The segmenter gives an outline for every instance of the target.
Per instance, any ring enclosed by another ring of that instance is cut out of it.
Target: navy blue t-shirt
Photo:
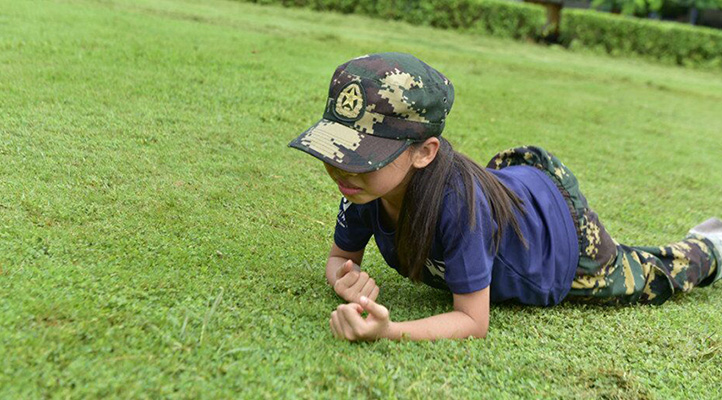
[[[490,286],[490,297],[492,302],[511,300],[526,304],[547,306],[559,303],[568,294],[577,267],[579,252],[576,230],[567,204],[553,181],[542,171],[530,166],[513,166],[498,170],[487,169],[523,201],[525,213],[516,215],[522,234],[529,245],[526,249],[511,227],[507,227],[501,241],[498,253],[494,254],[492,239],[497,227],[491,216],[488,204],[479,184],[475,184],[476,204],[476,225],[471,231],[464,197],[451,188],[446,190],[431,252],[422,274],[423,283],[459,294],[474,292]],[[399,265],[394,244],[395,232],[384,229],[380,221],[381,199],[364,204],[352,204],[344,198],[341,202],[334,237],[336,246],[348,252],[363,250],[373,235],[380,252],[389,266],[399,271]]]

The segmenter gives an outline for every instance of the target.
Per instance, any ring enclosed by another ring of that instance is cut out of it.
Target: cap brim
[[[363,173],[377,170],[390,163],[400,155],[413,142],[409,140],[397,140],[379,137],[362,133],[339,123],[325,119],[321,120],[289,143],[289,146],[303,151],[339,169],[354,173]]]

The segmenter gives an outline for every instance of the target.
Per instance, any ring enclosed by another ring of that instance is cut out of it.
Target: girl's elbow
[[[488,323],[483,323],[477,325],[474,330],[469,336],[470,337],[477,339],[485,339],[487,335],[488,331]]]
[[[471,337],[478,339],[485,339],[487,335],[488,331],[489,330],[485,327],[482,329],[480,329],[473,333],[472,333]]]

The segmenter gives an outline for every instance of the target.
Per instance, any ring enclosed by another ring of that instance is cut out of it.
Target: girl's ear
[[[423,168],[430,164],[435,158],[440,146],[440,140],[436,137],[431,137],[424,142],[416,148],[412,155],[412,163],[414,167],[418,169]]]

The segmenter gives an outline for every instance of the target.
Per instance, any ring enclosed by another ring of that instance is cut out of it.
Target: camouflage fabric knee
[[[617,261],[593,275],[577,276],[572,283],[572,289],[568,296],[569,300],[611,305],[640,303],[660,305],[670,298],[675,292],[689,292],[695,287],[707,286],[711,283],[719,264],[720,257],[711,242],[702,236],[692,235],[681,241],[664,246],[654,247],[632,247],[619,244]]]

